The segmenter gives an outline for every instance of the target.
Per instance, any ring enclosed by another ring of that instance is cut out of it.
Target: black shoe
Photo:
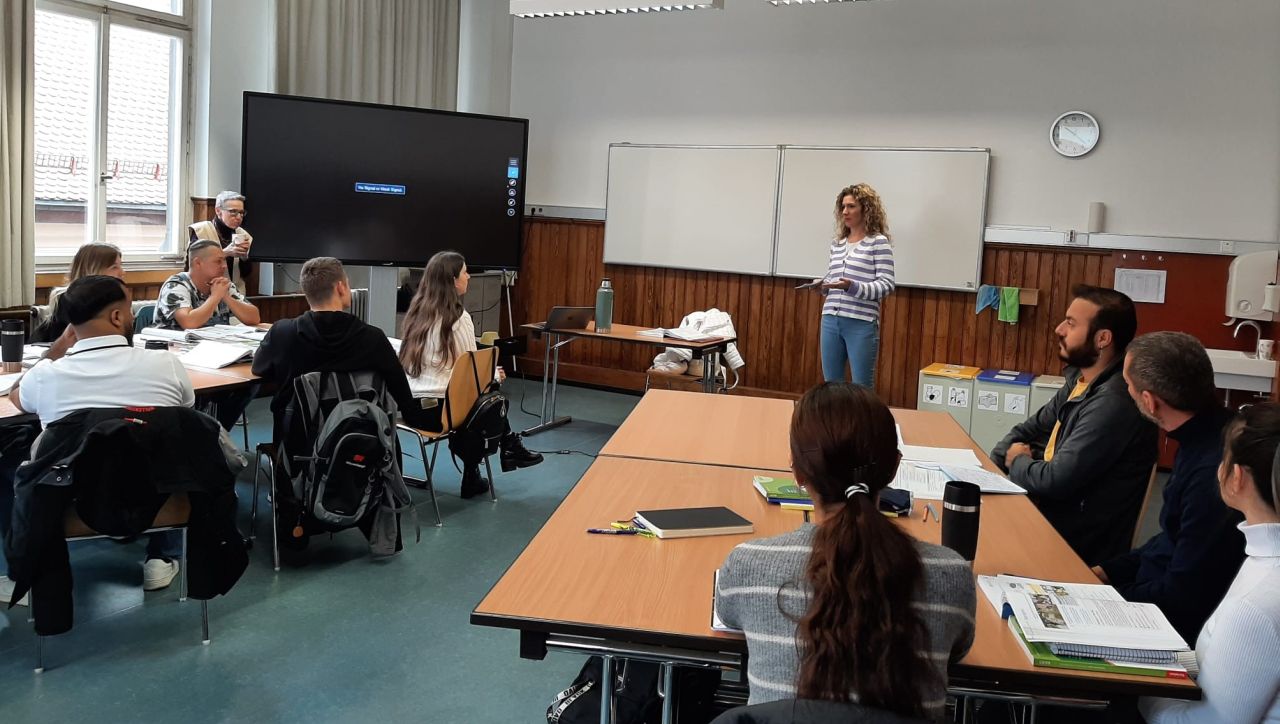
[[[467,499],[481,495],[489,491],[490,487],[489,481],[480,473],[479,466],[467,466],[464,472],[461,485],[461,498]]]
[[[509,432],[500,442],[500,464],[503,472],[509,472],[518,468],[524,468],[533,466],[543,462],[544,458],[541,454],[531,451],[524,447],[519,435]]]

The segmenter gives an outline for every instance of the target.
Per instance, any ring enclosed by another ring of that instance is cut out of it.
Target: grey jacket
[[[1129,551],[1136,519],[1157,457],[1157,428],[1142,416],[1129,394],[1121,372],[1122,357],[1099,374],[1079,399],[1067,399],[1082,374],[1075,368],[1066,368],[1066,385],[1030,419],[1015,426],[991,452],[992,460],[1004,470],[1006,453],[1011,445],[1020,441],[1031,446],[1034,455],[1018,457],[1006,471],[1013,482],[1026,489],[1041,512],[1086,563],[1092,565]],[[1042,459],[1054,426],[1060,421],[1061,425],[1052,461]]]

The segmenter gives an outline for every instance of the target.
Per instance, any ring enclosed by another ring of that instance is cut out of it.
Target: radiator
[[[368,322],[368,309],[369,291],[367,288],[351,289],[352,297],[350,313],[363,321]]]

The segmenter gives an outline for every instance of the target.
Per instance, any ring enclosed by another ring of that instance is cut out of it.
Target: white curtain
[[[451,110],[456,109],[460,0],[277,0],[277,90],[282,93],[337,99]]]
[[[28,305],[34,302],[34,101],[34,0],[2,0],[0,8],[0,307]]]

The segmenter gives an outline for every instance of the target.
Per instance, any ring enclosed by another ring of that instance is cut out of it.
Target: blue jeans
[[[825,381],[844,381],[846,363],[850,365],[853,383],[867,387],[873,387],[879,339],[878,323],[833,315],[824,314],[821,319],[820,336],[821,362]]]

